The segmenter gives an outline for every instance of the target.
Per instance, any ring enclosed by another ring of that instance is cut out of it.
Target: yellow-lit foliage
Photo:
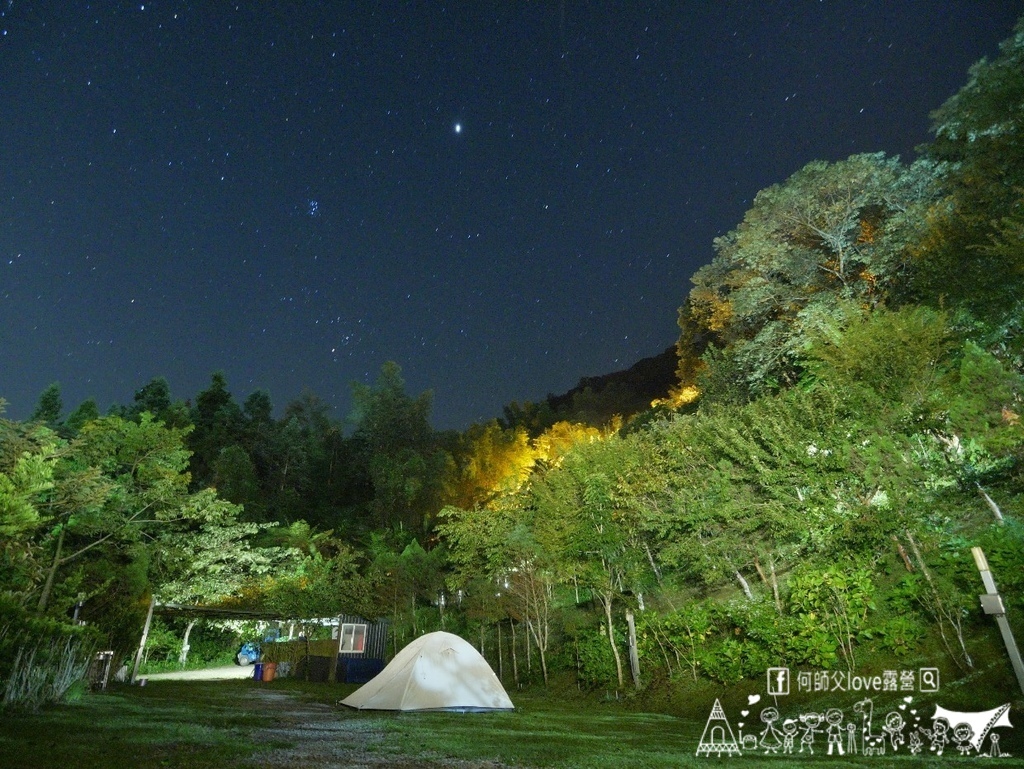
[[[582,443],[591,443],[601,440],[603,436],[601,430],[586,425],[560,421],[551,426],[548,430],[534,440],[533,444],[539,458],[552,465],[558,464],[563,456],[575,446]]]
[[[675,410],[696,402],[700,396],[700,391],[695,385],[682,385],[671,390],[666,398],[660,399],[656,399],[651,402],[651,407],[656,408],[660,406]]]
[[[695,320],[705,329],[716,332],[720,332],[727,328],[734,314],[731,302],[727,299],[720,296],[718,292],[698,285],[690,293],[690,315]]]
[[[858,245],[871,244],[875,242],[879,232],[879,228],[877,223],[863,217],[860,221],[860,232],[856,242]]]
[[[469,508],[477,504],[486,504],[498,496],[518,491],[528,478],[538,457],[538,453],[524,428],[505,430],[495,421],[484,424],[471,426],[463,435],[456,469],[448,478],[446,499],[456,507]]]

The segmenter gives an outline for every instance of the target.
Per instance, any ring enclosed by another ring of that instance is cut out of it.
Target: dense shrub
[[[45,705],[64,702],[81,695],[85,690],[89,664],[95,648],[95,638],[88,629],[67,624],[51,618],[30,615],[14,603],[0,599],[0,709],[20,709],[34,711]]]

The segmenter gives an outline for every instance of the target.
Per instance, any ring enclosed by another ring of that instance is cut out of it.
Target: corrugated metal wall
[[[359,656],[382,660],[386,659],[386,651],[389,620],[384,619],[373,622],[355,615],[342,615],[340,619],[342,624],[367,624],[366,644],[364,653]]]

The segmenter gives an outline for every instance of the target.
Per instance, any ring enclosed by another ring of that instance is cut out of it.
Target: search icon
[[[934,693],[938,691],[939,687],[939,670],[936,668],[921,668],[919,671],[919,691],[923,693]]]

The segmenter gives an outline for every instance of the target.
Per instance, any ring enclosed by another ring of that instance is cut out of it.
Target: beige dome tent
[[[510,710],[514,707],[498,678],[480,653],[461,637],[445,632],[434,632],[417,638],[400,651],[379,674],[341,702],[351,708],[383,710],[452,710],[467,711],[490,710]]]

